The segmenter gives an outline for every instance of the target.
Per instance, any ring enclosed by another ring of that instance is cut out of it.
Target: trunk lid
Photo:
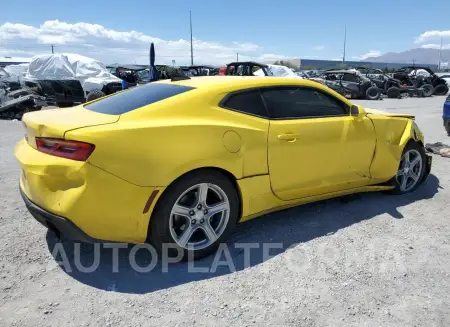
[[[389,117],[397,117],[414,119],[416,117],[413,115],[409,114],[395,113],[391,113],[381,110],[376,109],[364,108],[364,109],[368,115],[372,114],[381,115]]]
[[[25,114],[22,120],[26,130],[26,137],[28,142],[32,147],[36,148],[35,136],[36,137],[58,138],[63,139],[66,132],[76,129],[86,127],[109,124],[119,121],[120,115],[114,115],[104,114],[88,110],[83,107],[82,105],[70,108],[42,110]]]

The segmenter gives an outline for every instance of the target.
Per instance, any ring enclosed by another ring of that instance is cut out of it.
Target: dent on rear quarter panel
[[[389,117],[378,115],[369,115],[374,124],[377,137],[376,152],[371,166],[370,171],[372,177],[371,184],[375,184],[385,182],[394,176],[397,172],[399,163],[404,147],[411,137],[413,133],[412,120],[410,119],[395,117]]]

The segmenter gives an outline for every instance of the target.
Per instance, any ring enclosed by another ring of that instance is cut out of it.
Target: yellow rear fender
[[[231,125],[220,121],[208,121],[196,120],[186,121],[164,120],[158,120],[139,122],[130,122],[84,128],[67,132],[66,138],[90,143],[96,146],[95,150],[89,158],[91,164],[134,184],[140,186],[166,186],[179,177],[193,170],[206,167],[215,167],[231,173],[237,179],[254,175],[267,174],[267,125],[262,124],[261,128],[248,128],[244,126]]]

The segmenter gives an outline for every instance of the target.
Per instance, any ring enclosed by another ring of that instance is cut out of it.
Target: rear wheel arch
[[[227,178],[234,186],[238,196],[239,204],[239,220],[241,219],[242,213],[242,202],[243,204],[242,194],[238,184],[236,176],[230,172],[222,168],[216,167],[203,167],[188,171],[179,176],[175,179],[166,187],[162,193],[158,198],[154,208],[152,212],[152,216],[156,209],[158,205],[161,205],[166,194],[169,192],[173,185],[179,182],[183,179],[194,174],[205,173],[216,174],[221,175]],[[150,227],[152,218],[150,216],[149,225],[149,229]]]

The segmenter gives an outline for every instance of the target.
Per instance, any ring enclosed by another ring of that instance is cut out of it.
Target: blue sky
[[[241,59],[266,60],[288,58],[306,58],[337,59],[342,57],[344,27],[347,23],[347,59],[363,58],[369,53],[378,54],[392,51],[397,52],[419,47],[436,47],[441,36],[445,37],[446,47],[450,41],[448,10],[439,10],[439,6],[428,7],[422,0],[379,0],[367,3],[360,0],[336,1],[332,0],[314,1],[285,0],[278,3],[265,0],[217,1],[191,0],[154,1],[134,0],[121,1],[113,0],[58,0],[21,0],[11,1],[3,1],[0,16],[0,56],[8,55],[25,57],[50,52],[50,44],[55,44],[57,52],[75,52],[108,62],[146,63],[148,41],[156,39],[157,61],[162,63],[176,60],[177,64],[189,63],[189,10],[192,10],[193,24],[193,34],[196,41],[194,52],[196,63],[225,63],[235,58],[238,51]],[[421,42],[416,41],[421,34]]]

